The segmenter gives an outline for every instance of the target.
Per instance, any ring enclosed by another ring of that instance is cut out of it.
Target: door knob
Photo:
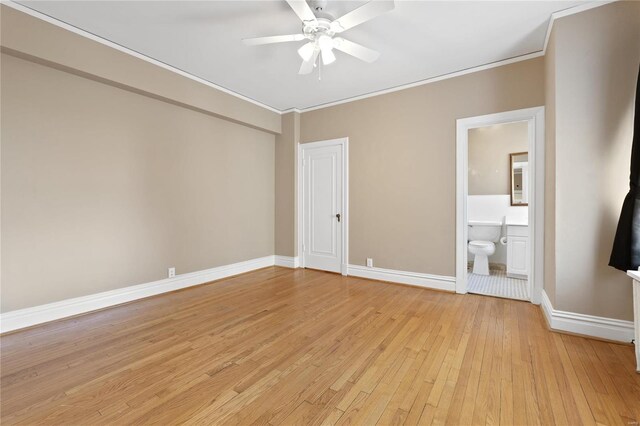
[[[339,223],[341,220],[341,215],[342,214],[338,213],[337,212],[336,217]]]

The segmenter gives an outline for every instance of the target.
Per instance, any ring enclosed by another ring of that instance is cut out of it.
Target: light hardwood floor
[[[548,332],[538,307],[528,303],[473,295],[457,295],[311,271],[271,267],[225,280],[30,329],[1,337],[1,424],[168,424],[183,423],[216,424],[350,424],[377,425],[564,424],[637,424],[640,419],[640,376],[634,372],[633,347]]]

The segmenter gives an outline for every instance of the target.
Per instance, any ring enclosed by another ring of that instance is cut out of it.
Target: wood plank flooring
[[[640,375],[635,373],[633,347],[549,332],[538,307],[528,303],[473,295],[457,295],[312,271],[272,267],[209,284],[30,329],[1,337],[1,424],[62,424],[66,425],[129,424],[188,424],[421,425],[437,424],[570,425],[637,425],[640,420]]]

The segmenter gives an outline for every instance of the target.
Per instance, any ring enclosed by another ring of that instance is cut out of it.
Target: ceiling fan
[[[275,43],[309,40],[309,41],[297,50],[303,61],[298,74],[308,74],[312,72],[320,55],[323,66],[333,63],[336,59],[333,49],[336,49],[369,63],[373,62],[380,56],[379,52],[337,36],[336,35],[394,9],[395,5],[393,0],[372,0],[337,19],[323,11],[328,0],[309,0],[309,4],[303,0],[285,0],[302,21],[302,33],[298,34],[270,36],[244,39],[244,43],[251,46]]]

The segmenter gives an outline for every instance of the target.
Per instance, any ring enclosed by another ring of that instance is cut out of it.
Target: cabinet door
[[[509,236],[507,246],[507,274],[528,275],[528,238],[519,236]]]

